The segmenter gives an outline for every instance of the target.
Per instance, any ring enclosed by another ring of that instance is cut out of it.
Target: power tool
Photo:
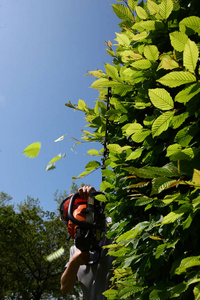
[[[70,195],[61,203],[60,208],[60,213],[62,221],[65,223],[71,236],[71,238],[75,240],[75,246],[82,251],[100,251],[101,247],[101,242],[105,229],[105,216],[104,212],[105,206],[105,202],[100,201],[95,198],[98,195],[104,193],[97,191],[90,194],[87,200],[81,198],[78,192],[77,193]]]

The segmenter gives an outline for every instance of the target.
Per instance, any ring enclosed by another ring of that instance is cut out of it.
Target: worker
[[[110,244],[110,240],[107,239],[105,234],[101,242],[101,251],[99,260],[97,257],[100,254],[93,251],[82,251],[78,249],[73,245],[70,249],[70,258],[61,277],[61,291],[65,294],[70,293],[78,280],[82,289],[85,300],[102,300],[107,298],[101,294],[108,289],[110,281],[111,273],[112,262],[113,258],[107,254],[107,249],[104,249],[103,246]],[[81,198],[87,200],[90,193],[95,191],[94,187],[89,186],[80,187],[78,191]],[[108,223],[111,218],[107,218]]]

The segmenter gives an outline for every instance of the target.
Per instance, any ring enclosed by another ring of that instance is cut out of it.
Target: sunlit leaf
[[[118,80],[116,81],[120,80],[117,69],[113,66],[109,64],[105,64],[105,68],[107,75],[108,75],[114,80]]]
[[[160,83],[169,87],[175,87],[180,86],[184,84],[195,82],[196,82],[196,77],[192,74],[190,72],[184,71],[174,71],[165,75],[158,80],[156,80]]]
[[[46,256],[46,260],[50,262],[51,262],[56,259],[57,259],[64,254],[65,251],[63,247],[61,247],[61,248],[50,254],[51,255]]]
[[[186,30],[188,29],[186,28],[192,29],[192,33],[191,30],[189,33],[191,34],[193,34],[195,32],[199,34],[200,36],[200,18],[196,16],[189,16],[191,17],[187,17],[182,20],[179,24],[180,31],[184,32],[187,32],[188,33]]]
[[[154,122],[152,126],[152,133],[153,137],[158,136],[164,131],[166,131],[168,128],[171,120],[174,114],[174,111],[167,111],[158,117]]]
[[[113,5],[112,6],[113,10],[115,13],[120,19],[129,21],[133,21],[133,16],[129,9],[124,5],[120,4],[115,4]]]
[[[176,95],[175,100],[177,102],[181,103],[185,103],[192,99],[194,96],[200,93],[200,82],[193,84],[184,89],[183,89]]]
[[[107,202],[107,199],[105,195],[101,194],[97,195],[96,194],[95,199],[97,199],[99,201],[103,202]]]
[[[149,89],[149,95],[150,99],[154,106],[160,109],[165,110],[169,110],[174,108],[174,105],[173,100],[169,92],[164,89],[160,88],[155,88],[157,89]]]
[[[163,218],[161,225],[162,224],[168,224],[172,223],[183,215],[188,211],[188,208],[186,207],[182,207],[177,210],[172,212],[171,212]]]
[[[100,155],[98,150],[94,149],[91,149],[87,151],[88,154],[94,156],[92,155],[96,156],[99,156]]]
[[[128,0],[128,5],[131,10],[135,10],[135,8],[138,2],[138,0]]]
[[[54,142],[58,142],[64,140],[64,139],[66,135],[66,134],[62,136],[55,140],[54,141]]]
[[[167,19],[171,13],[173,9],[173,1],[171,0],[162,0],[161,4],[159,6],[159,12],[161,16],[163,19]]]
[[[159,5],[157,5],[154,1],[148,0],[147,1],[147,7],[150,12],[151,15],[153,15],[159,12]]]
[[[56,168],[55,163],[51,164],[50,165],[48,164],[45,169],[47,171],[52,170]]]
[[[144,54],[147,59],[151,61],[155,61],[157,60],[159,56],[159,52],[157,47],[154,45],[149,45],[145,46],[144,50]]]
[[[50,160],[49,165],[53,164],[54,163],[67,155],[63,154],[62,156],[61,152],[60,154],[56,156],[52,159]]]
[[[157,69],[157,71],[161,69],[169,70],[173,70],[174,69],[179,68],[179,64],[174,60],[170,58],[169,58],[165,57],[167,58],[163,58],[160,63]]]
[[[148,17],[148,15],[146,11],[140,6],[136,6],[135,10],[137,15],[140,19],[147,19]]]
[[[192,181],[197,184],[200,185],[200,170],[194,169],[193,174]]]
[[[34,143],[33,143],[28,146],[23,150],[23,154],[28,157],[30,158],[34,158],[38,156],[39,152],[40,152],[41,144],[40,142],[36,142]]]
[[[181,32],[175,31],[171,33],[170,34],[170,40],[172,45],[174,49],[180,52],[182,52],[183,51],[188,40],[188,36],[185,33]]]
[[[143,149],[139,148],[134,151],[132,151],[132,152],[126,159],[126,161],[133,160],[134,160],[140,157],[142,154]]]
[[[141,59],[143,60],[138,60],[132,63],[131,65],[133,68],[140,69],[145,69],[143,70],[148,69],[151,67],[151,63],[150,61],[146,59]]]
[[[186,69],[190,71],[190,72],[194,72],[195,69],[197,64],[199,53],[198,47],[197,46],[194,42],[189,39],[185,45],[183,56],[183,63]]]

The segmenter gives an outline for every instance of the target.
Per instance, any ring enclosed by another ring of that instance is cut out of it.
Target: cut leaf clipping
[[[62,136],[55,140],[54,141],[54,142],[58,142],[64,140],[64,139],[66,135],[66,134]]]
[[[51,255],[46,256],[46,260],[50,262],[51,262],[56,259],[63,255],[64,251],[64,249],[62,246],[61,248],[50,254]]]
[[[41,144],[40,142],[36,142],[34,143],[33,143],[28,146],[24,149],[22,153],[26,156],[30,158],[34,158],[38,156],[39,152],[40,152]]]

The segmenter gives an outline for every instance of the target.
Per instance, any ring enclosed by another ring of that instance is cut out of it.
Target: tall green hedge
[[[90,108],[80,99],[77,106],[70,103],[65,105],[84,111],[90,130],[84,130],[83,141],[99,141],[103,146],[106,128],[106,120],[108,120],[108,156],[106,162],[106,168],[102,171],[104,179],[100,188],[107,193],[108,202],[107,209],[113,220],[108,236],[115,239],[108,252],[116,258],[113,271],[112,286],[104,294],[110,299],[138,299],[163,300],[172,298],[181,299],[200,299],[200,136],[200,69],[199,65],[200,8],[199,1],[171,0],[148,0],[140,3],[136,0],[124,0],[112,5],[113,11],[122,20],[119,25],[120,33],[116,33],[115,45],[108,41],[107,53],[113,57],[113,64],[104,64],[106,69],[88,72],[97,78],[91,86],[100,92],[94,108]],[[102,166],[94,157],[87,165],[86,170],[79,176],[83,176]],[[103,150],[90,149],[89,154],[97,157],[103,154]],[[107,88],[111,87],[110,107],[107,111]]]

